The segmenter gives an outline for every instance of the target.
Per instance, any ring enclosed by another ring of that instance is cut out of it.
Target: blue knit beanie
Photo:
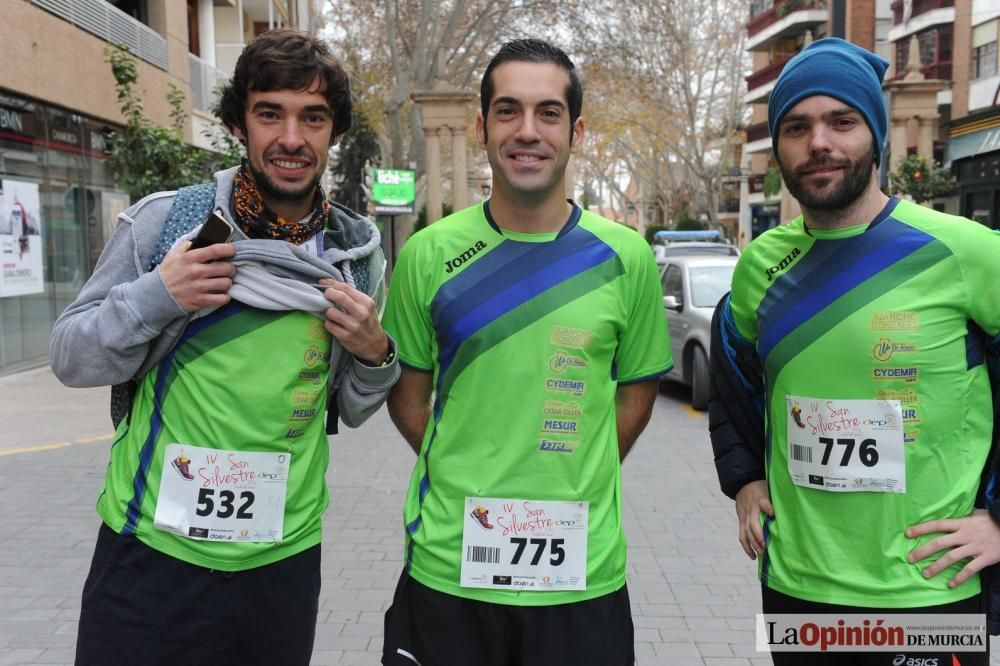
[[[788,111],[805,98],[818,95],[825,95],[839,100],[859,111],[872,132],[876,148],[876,164],[880,163],[887,131],[887,114],[881,83],[889,64],[886,60],[856,45],[842,39],[830,37],[815,41],[790,60],[784,67],[771,92],[768,103],[768,124],[772,140],[772,149],[777,156],[778,130],[781,119]]]

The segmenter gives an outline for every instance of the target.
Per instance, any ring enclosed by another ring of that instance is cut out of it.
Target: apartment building
[[[751,123],[746,129],[742,174],[749,173],[743,207],[754,236],[799,214],[798,205],[780,186],[766,121],[768,95],[786,62],[811,41],[827,36],[839,36],[874,51],[891,62],[884,86],[889,112],[889,145],[883,171],[892,169],[908,155],[919,154],[951,167],[959,185],[955,194],[933,203],[937,208],[976,219],[994,228],[1000,226],[1000,63],[997,46],[1000,29],[1000,3],[992,0],[751,0],[746,45],[754,60],[744,101],[754,109]]]
[[[743,101],[752,108],[752,119],[746,129],[746,141],[743,147],[741,172],[746,178],[747,191],[741,199],[741,218],[750,226],[748,237],[740,239],[745,242],[770,228],[795,217],[800,212],[797,203],[781,185],[777,164],[771,152],[771,138],[767,123],[767,103],[769,94],[786,63],[812,41],[829,36],[841,37],[874,51],[889,59],[888,33],[891,21],[890,0],[750,0],[746,47],[752,57],[752,72],[747,78],[747,91]]]
[[[60,311],[73,300],[91,273],[102,248],[114,226],[117,214],[132,202],[115,185],[106,165],[105,136],[122,123],[110,68],[103,53],[109,43],[126,44],[138,60],[145,112],[158,124],[170,123],[166,94],[172,82],[184,92],[190,119],[184,135],[190,144],[208,147],[205,131],[217,126],[209,110],[216,85],[230,76],[237,57],[246,42],[269,27],[286,26],[316,32],[319,18],[310,0],[4,0],[0,39],[4,44],[4,65],[0,73],[0,374],[45,363],[52,324]]]
[[[998,37],[1000,33],[1000,4],[995,0],[957,0],[955,4],[955,29],[953,76],[955,82],[951,102],[951,119],[948,124],[943,161],[951,167],[959,185],[952,207],[962,215],[979,221],[993,228],[1000,228],[1000,56],[998,52]]]

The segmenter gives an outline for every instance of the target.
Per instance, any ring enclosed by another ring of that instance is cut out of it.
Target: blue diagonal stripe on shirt
[[[526,262],[530,259],[535,270],[494,275],[491,279],[504,287],[487,299],[481,295],[463,300],[466,308],[447,309],[452,319],[433,321],[438,337],[440,371],[438,377],[443,377],[462,344],[471,336],[488,324],[556,285],[602,263],[612,259],[616,256],[613,249],[588,232],[580,229],[572,232],[559,242],[540,244],[536,254],[524,258]],[[545,252],[546,247],[553,250],[564,243],[571,246],[574,252],[557,251]]]
[[[858,236],[841,240],[817,240],[803,257],[776,280],[774,285],[768,289],[758,308],[758,315],[776,322],[799,301],[786,296],[801,284],[814,279],[823,283],[844,267],[845,262],[861,253],[866,255],[873,248],[890,241],[909,227],[888,216],[899,202],[894,196],[869,226],[866,232]]]
[[[829,243],[841,246],[825,263],[801,279],[810,283],[810,289],[798,289],[768,309],[761,307],[758,312],[760,324],[759,352],[762,359],[788,334],[858,285],[934,240],[932,236],[891,219],[862,235],[842,240],[819,240],[813,246]]]
[[[139,468],[133,478],[133,496],[126,507],[126,521],[120,533],[128,535],[135,532],[140,515],[141,504],[147,483],[148,470],[151,463],[162,424],[162,404],[168,388],[167,381],[176,352],[192,337],[209,326],[245,310],[248,306],[236,301],[232,301],[225,306],[218,309],[211,313],[188,324],[180,338],[158,366],[158,372],[154,387],[154,407],[150,416],[150,429],[140,451]]]
[[[461,318],[470,310],[515,284],[589,245],[604,244],[590,232],[575,227],[570,233],[554,242],[532,243],[506,239],[442,286],[434,296],[430,309],[432,319],[436,331],[448,330],[453,322]]]

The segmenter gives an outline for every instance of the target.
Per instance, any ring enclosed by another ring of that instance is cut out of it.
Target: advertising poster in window
[[[38,184],[5,178],[0,181],[0,298],[40,293],[44,292],[43,253],[41,231],[41,211]]]

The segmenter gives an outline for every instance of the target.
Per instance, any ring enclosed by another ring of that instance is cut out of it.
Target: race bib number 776
[[[836,400],[787,395],[786,402],[787,415],[788,469],[793,482],[799,486],[835,492],[881,492],[904,493],[906,489],[905,460],[902,411],[899,400]]]

